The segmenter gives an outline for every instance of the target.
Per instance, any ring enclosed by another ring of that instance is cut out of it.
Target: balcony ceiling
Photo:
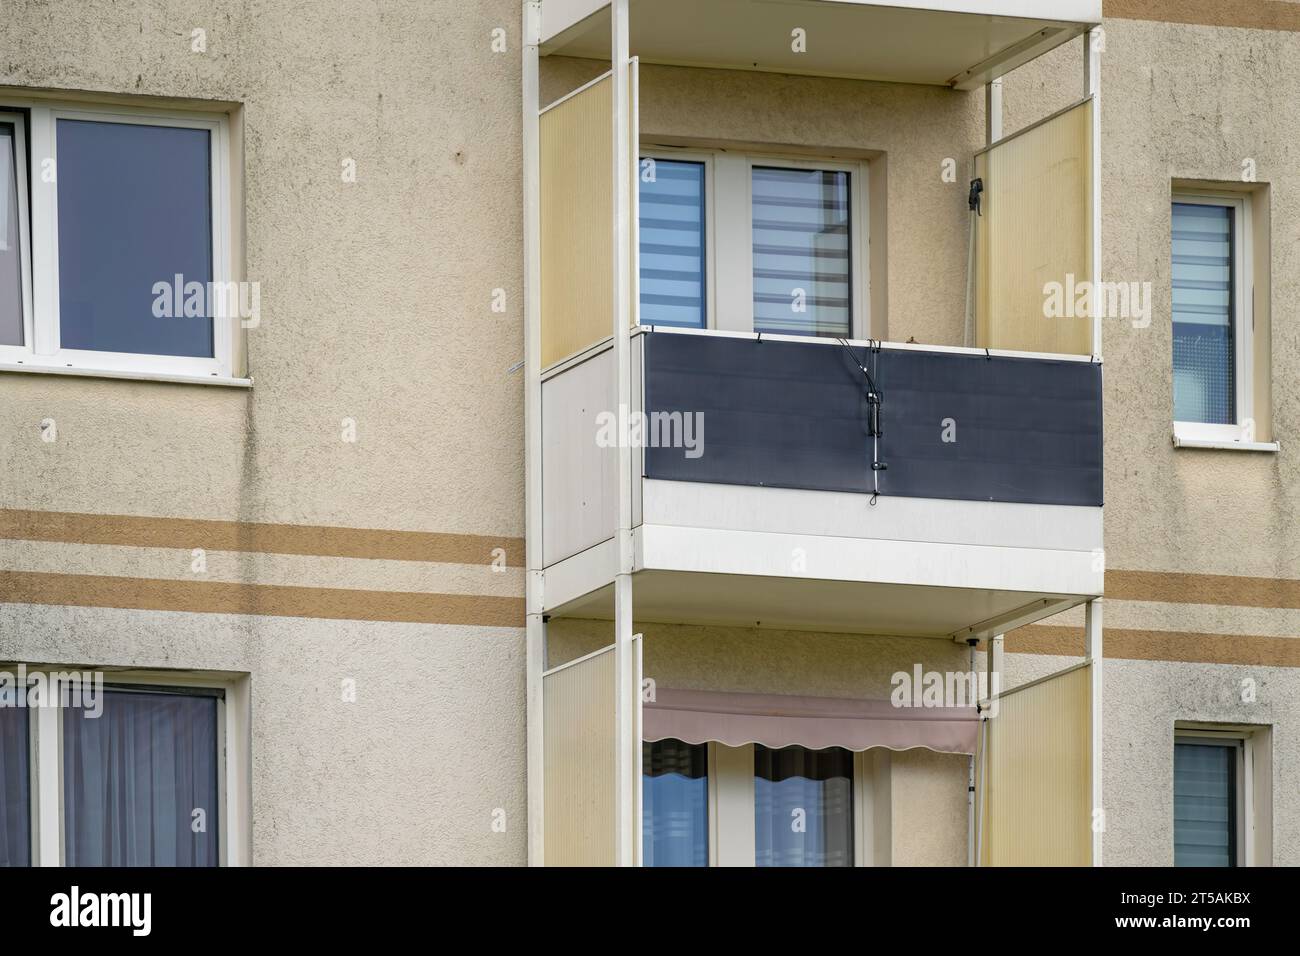
[[[974,88],[1077,36],[1100,21],[1100,0],[925,0],[895,0],[889,7],[864,0],[630,0],[631,52],[645,63],[748,70]],[[548,0],[543,5],[543,54],[609,60],[610,51],[610,6],[590,0]],[[799,54],[791,50],[791,31],[797,27],[806,31],[807,51]]]
[[[1016,626],[1057,613],[1084,600],[1079,596],[982,589],[901,585],[644,570],[634,575],[635,621],[642,622],[769,628],[809,631],[948,638],[960,630],[1024,611]],[[554,616],[606,620],[613,618],[613,588],[607,586],[551,611]]]

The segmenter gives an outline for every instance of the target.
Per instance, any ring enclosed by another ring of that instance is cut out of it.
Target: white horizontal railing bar
[[[855,348],[867,348],[878,347],[883,349],[946,353],[986,357],[998,357],[1064,361],[1090,362],[1099,361],[1095,356],[1064,353],[1045,353],[1010,350],[893,342],[877,340],[845,339],[844,342]],[[835,338],[709,329],[700,329],[650,325],[639,326],[637,332],[698,335],[769,341],[835,346],[840,346],[841,339]]]

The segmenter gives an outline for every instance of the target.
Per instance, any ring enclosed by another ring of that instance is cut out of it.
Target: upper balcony
[[[538,111],[529,367],[536,410],[530,426],[534,491],[531,567],[541,573],[532,606],[542,614],[614,618],[614,575],[633,574],[637,620],[963,638],[995,634],[1085,602],[1102,593],[1102,420],[1099,318],[1074,298],[1074,283],[1092,280],[1098,263],[1097,97],[984,145],[961,157],[981,188],[967,220],[965,185],[932,185],[957,227],[920,220],[882,222],[917,155],[898,156],[885,176],[872,143],[817,156],[815,144],[746,139],[712,146],[694,129],[688,143],[642,136],[640,107],[666,90],[639,86],[640,61],[967,87],[986,82],[1088,29],[1101,16],[1097,3],[895,2],[728,0],[690,4],[689,31],[674,4],[631,1],[628,61]],[[894,235],[910,232],[909,287],[941,282],[966,290],[949,296],[927,344],[884,340],[895,326],[885,289]],[[543,5],[540,55],[610,57],[608,5],[548,0]],[[1044,292],[1056,281],[1070,300],[1064,314],[1047,317]],[[959,261],[923,255],[959,230]],[[807,31],[808,53],[790,52],[795,28]]]

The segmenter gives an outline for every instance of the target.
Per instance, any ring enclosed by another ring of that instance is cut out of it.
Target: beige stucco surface
[[[6,0],[0,23],[0,85],[242,103],[246,197],[246,278],[261,283],[261,325],[246,335],[250,390],[7,374],[0,376],[0,507],[198,517],[514,535],[523,534],[523,380],[508,368],[522,357],[522,223],[519,4],[511,0],[467,4],[282,2],[252,5],[231,0],[180,0],[143,4]],[[38,423],[48,417],[58,422],[58,442],[41,443]],[[191,30],[206,29],[207,53],[191,53]],[[357,442],[341,441],[343,418],[356,420]],[[493,53],[491,32],[505,29],[507,51]],[[356,183],[342,182],[342,160],[356,162]],[[496,288],[505,289],[506,312],[490,310]]]
[[[524,772],[523,647],[517,630],[100,609],[0,605],[0,661],[19,660],[108,668],[197,669],[247,676],[250,687],[253,864],[260,865],[521,865],[527,860]],[[356,702],[344,702],[344,680],[354,681]]]
[[[1300,763],[1300,674],[1293,668],[1278,668],[1108,659],[1104,667],[1104,747],[1103,782],[1106,817],[1104,860],[1107,866],[1171,866],[1173,862],[1173,748],[1176,721],[1272,727],[1273,811],[1272,848],[1274,865],[1300,866],[1300,789],[1295,786]],[[1044,655],[1006,654],[1004,668],[1004,686],[1009,688],[1077,663],[1077,659]]]
[[[233,103],[244,144],[244,277],[261,283],[262,324],[244,340],[252,390],[0,373],[0,508],[194,517],[521,536],[523,532],[523,379],[508,369],[523,357],[519,8],[514,0],[452,5],[403,0],[355,4],[174,0],[135,4],[7,0],[0,21],[0,88],[49,90]],[[521,863],[524,859],[523,639],[521,630],[0,605],[0,658],[249,674],[252,691],[253,843],[256,863]],[[1300,208],[1293,144],[1300,141],[1300,34],[1109,20],[1103,64],[1103,277],[1153,283],[1154,318],[1148,329],[1111,319],[1104,326],[1108,567],[1300,578],[1300,476],[1291,450],[1300,404],[1290,371],[1300,363],[1300,329],[1286,308],[1272,310],[1273,456],[1171,448],[1168,195],[1172,179],[1239,180],[1243,159],[1253,160],[1273,202],[1272,301],[1300,299],[1293,230]],[[983,97],[934,88],[646,66],[641,73],[641,137],[816,147],[877,155],[887,176],[888,337],[957,343],[964,310],[969,156],[983,141]],[[1297,804],[1300,678],[1290,669],[1116,661],[1106,663],[1107,863],[1171,862],[1172,722],[1192,718],[1274,725],[1275,861],[1300,864],[1300,808]],[[965,667],[965,650],[935,641],[646,624],[646,673],[667,686],[885,697],[890,674],[919,661],[942,670]],[[965,861],[965,758],[909,751],[892,759],[895,862],[958,863]],[[1075,43],[1007,77],[1004,107],[1008,132],[1071,102],[1082,93],[1081,51]],[[1284,612],[1149,604],[1125,612],[1144,627],[1290,636],[1296,629]],[[260,559],[256,580],[368,587],[466,589],[416,568],[332,567]],[[552,622],[552,663],[608,642],[609,624]],[[551,59],[545,66],[544,102],[602,71],[603,64]],[[180,578],[186,553],[116,554],[114,567]],[[79,551],[0,544],[0,558],[52,571]],[[1069,664],[1062,658],[1009,655],[1008,684]],[[1258,679],[1259,704],[1241,705],[1232,693],[1243,675]],[[514,572],[476,593],[523,593]],[[338,701],[341,679],[357,679],[358,703]],[[41,442],[39,422],[55,419],[59,440]],[[207,30],[207,52],[191,52],[192,29]],[[357,442],[341,441],[341,419],[356,420]],[[356,183],[341,182],[342,160],[356,160]],[[491,831],[494,808],[506,809],[507,832]],[[492,52],[492,30],[505,29],[505,52]],[[496,288],[505,290],[506,312],[490,310]],[[956,161],[955,183],[941,179],[947,158]]]
[[[0,373],[0,508],[350,526],[519,537],[523,534],[523,377],[509,368],[523,356],[519,3],[512,0],[460,4],[197,1],[142,3],[5,1],[0,16],[0,88],[67,90],[69,98],[110,94],[238,104],[231,123],[244,137],[244,279],[260,283],[262,322],[243,339],[252,390]],[[525,858],[523,630],[0,605],[0,659],[210,670],[247,675],[251,687],[253,859],[258,864],[413,863],[522,864]],[[212,555],[207,580],[522,596],[522,573],[491,575],[485,550],[482,568],[248,555]],[[187,578],[189,552],[0,542],[0,566],[29,570]],[[340,702],[344,678],[357,681],[357,703]],[[39,422],[56,421],[58,440],[42,442]],[[191,52],[193,29],[206,30],[206,53]],[[492,51],[492,30],[506,30],[506,51]],[[342,441],[344,418],[355,420],[356,443]],[[342,182],[343,160],[355,160],[356,182]],[[505,809],[506,832],[491,830],[495,808]],[[497,288],[505,290],[505,312],[490,309]]]
[[[1300,366],[1300,329],[1286,304],[1300,297],[1293,223],[1300,221],[1300,175],[1293,158],[1300,124],[1294,105],[1300,95],[1300,34],[1108,19],[1102,69],[1103,279],[1152,283],[1151,326],[1136,329],[1129,319],[1109,319],[1104,322],[1106,539],[1107,567],[1300,578],[1300,469],[1292,449],[1300,408],[1293,370]],[[1213,180],[1241,186],[1244,160],[1254,161],[1258,183],[1268,183],[1272,209],[1272,437],[1282,442],[1280,454],[1177,449],[1172,446],[1169,196],[1172,180]],[[1082,95],[1082,55],[1077,47],[1058,51],[1011,74],[1003,87],[1008,132]]]

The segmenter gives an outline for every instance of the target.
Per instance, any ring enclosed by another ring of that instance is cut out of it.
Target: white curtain
[[[68,866],[218,866],[218,837],[217,728],[218,700],[212,696],[105,690],[103,714],[94,718],[81,708],[64,711],[64,803],[66,855]]]

